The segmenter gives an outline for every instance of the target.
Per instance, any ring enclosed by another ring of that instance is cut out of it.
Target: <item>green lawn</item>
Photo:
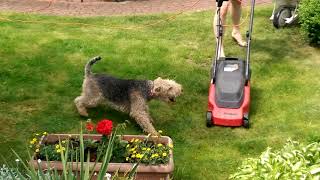
[[[207,99],[210,74],[211,58],[214,51],[215,42],[212,32],[212,12],[186,13],[169,22],[165,22],[154,26],[143,26],[165,18],[170,15],[115,17],[78,18],[0,13],[1,17],[24,20],[42,21],[47,23],[0,22],[0,154],[10,161],[16,159],[10,151],[11,147],[22,154],[33,132],[69,133],[79,131],[80,123],[87,119],[78,116],[72,100],[80,94],[84,65],[89,58],[99,55],[105,58],[93,67],[94,72],[106,72],[119,77],[128,78],[153,79],[158,76],[174,79],[184,86],[184,93],[174,106],[152,100],[149,105],[156,127],[174,139],[174,147],[175,166],[174,179],[225,179],[234,172],[244,158],[257,156],[269,146],[279,149],[289,137],[302,142],[320,141],[320,70],[320,50],[309,46],[303,39],[297,27],[276,30],[268,19],[271,13],[271,7],[256,7],[251,56],[252,63],[251,118],[252,125],[251,129],[218,127],[208,129],[205,125],[205,113],[207,109]],[[129,116],[107,108],[97,108],[90,111],[90,117],[96,122],[103,118],[110,118],[116,123],[123,123]],[[244,50],[239,47],[227,36],[224,41],[227,55],[244,56]],[[141,129],[132,120],[126,131],[127,134],[142,134]],[[78,22],[89,23],[100,27],[62,24],[51,24],[57,22],[61,23]],[[111,27],[130,28],[132,29],[119,29]],[[246,31],[246,24],[241,30]],[[226,32],[230,35],[230,29]]]

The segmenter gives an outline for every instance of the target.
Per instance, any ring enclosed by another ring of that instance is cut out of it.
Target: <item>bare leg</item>
[[[231,0],[231,12],[233,27],[232,33],[232,37],[236,40],[239,45],[243,47],[247,45],[245,41],[244,42],[241,36],[240,27],[240,20],[242,7],[240,2],[237,0]]]
[[[222,24],[225,24],[225,22],[228,10],[229,5],[229,1],[224,1],[220,10],[220,15]],[[216,38],[217,35],[217,24],[218,18],[217,13],[216,11],[213,23],[213,27],[215,35]],[[225,57],[223,42],[222,40],[221,49],[220,57]],[[224,27],[223,28],[224,30]]]

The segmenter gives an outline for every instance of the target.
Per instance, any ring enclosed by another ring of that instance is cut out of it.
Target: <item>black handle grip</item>
[[[217,7],[221,7],[223,3],[223,1],[229,1],[227,0],[216,0],[217,4]]]

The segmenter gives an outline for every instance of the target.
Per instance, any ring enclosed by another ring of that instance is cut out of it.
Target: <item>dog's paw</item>
[[[88,117],[89,116],[87,112],[79,112],[80,115],[84,117]]]

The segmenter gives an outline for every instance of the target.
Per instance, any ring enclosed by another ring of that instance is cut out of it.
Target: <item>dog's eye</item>
[[[156,92],[160,92],[161,91],[161,87],[157,87],[155,90]]]

